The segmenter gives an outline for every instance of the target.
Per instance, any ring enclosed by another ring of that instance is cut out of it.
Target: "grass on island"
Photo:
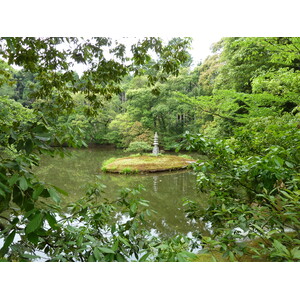
[[[187,168],[191,163],[195,161],[191,158],[187,156],[165,155],[160,155],[156,156],[150,155],[136,155],[127,157],[119,158],[111,158],[103,163],[101,170],[105,172],[110,172],[114,173],[127,174],[141,173],[150,172],[157,172],[174,170],[178,170]]]

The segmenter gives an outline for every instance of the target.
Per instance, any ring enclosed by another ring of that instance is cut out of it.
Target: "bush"
[[[128,148],[124,151],[129,152],[147,152],[152,150],[152,146],[145,142],[141,142],[135,141],[130,143]]]
[[[271,123],[264,134],[268,141],[273,141],[263,145],[263,134],[259,140],[249,138],[249,145],[241,150],[242,144],[238,139],[253,135],[252,128],[244,126],[233,139],[226,140],[207,138],[201,134],[195,135],[186,134],[187,149],[201,152],[208,156],[208,160],[200,164],[193,164],[194,170],[197,174],[197,183],[200,190],[209,193],[208,205],[204,208],[193,202],[187,203],[187,217],[193,219],[201,218],[205,222],[209,222],[215,231],[209,236],[202,236],[203,250],[214,251],[218,248],[223,254],[224,258],[228,258],[233,261],[238,260],[245,255],[259,260],[270,261],[300,261],[300,224],[299,220],[300,202],[299,160],[298,151],[299,139],[297,131],[292,129],[286,124],[276,127],[271,131]],[[281,134],[282,138],[277,141],[272,138],[272,134],[277,135]]]

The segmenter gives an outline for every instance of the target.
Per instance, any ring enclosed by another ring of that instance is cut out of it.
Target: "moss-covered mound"
[[[156,156],[143,155],[139,156],[132,156],[114,159],[114,158],[104,162],[102,166],[102,171],[107,172],[126,174],[138,173],[153,172],[158,172],[174,170],[178,170],[188,168],[186,167],[195,161],[191,158],[172,155],[164,155]]]

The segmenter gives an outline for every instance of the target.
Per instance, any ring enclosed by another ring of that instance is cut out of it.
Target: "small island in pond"
[[[190,164],[196,161],[187,156],[165,155],[160,155],[156,156],[150,155],[140,155],[138,156],[132,156],[120,158],[112,158],[104,162],[101,169],[102,171],[107,172],[125,174],[139,173],[158,172],[166,171],[179,170],[187,168]]]

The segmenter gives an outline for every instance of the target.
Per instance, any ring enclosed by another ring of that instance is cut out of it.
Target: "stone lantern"
[[[154,141],[153,145],[154,145],[152,153],[153,153],[153,155],[157,156],[159,154],[158,139],[158,135],[156,131],[154,137]]]

